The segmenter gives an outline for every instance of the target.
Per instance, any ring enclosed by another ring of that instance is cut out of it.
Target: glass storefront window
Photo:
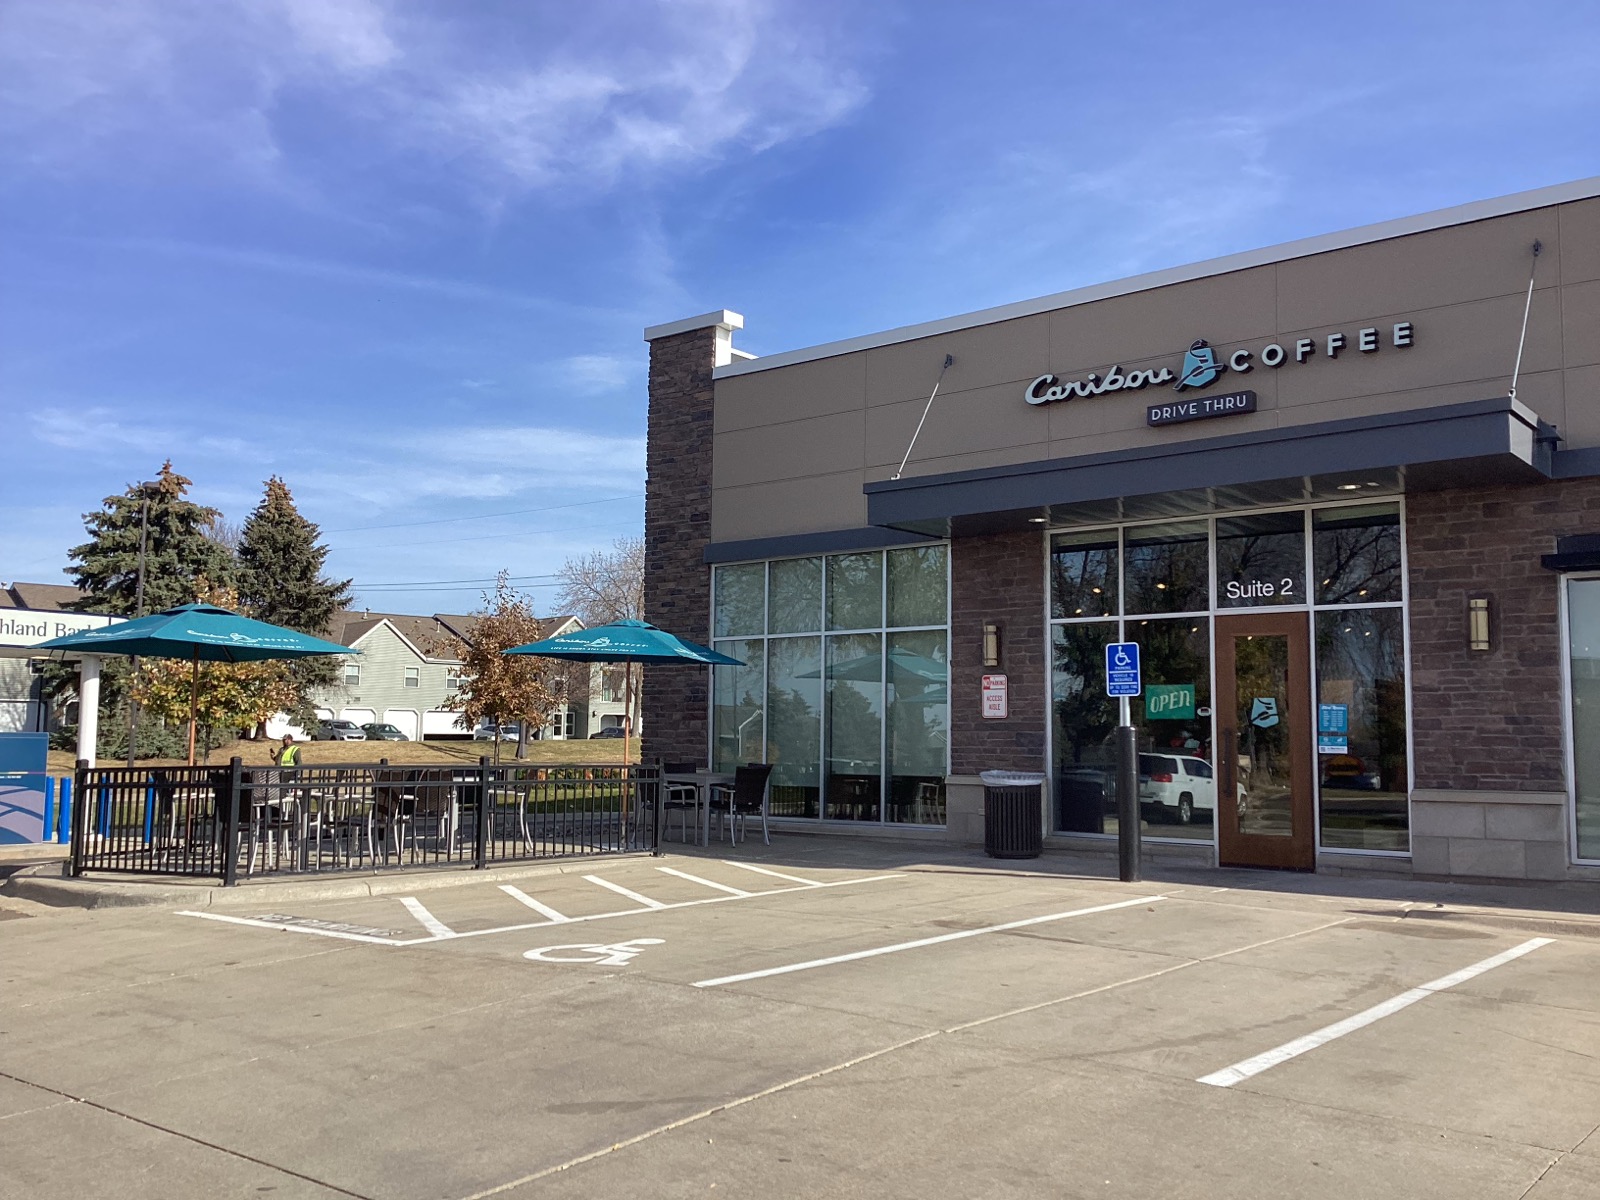
[[[1052,712],[1055,771],[1053,807],[1053,827],[1060,832],[1101,833],[1115,831],[1116,809],[1116,753],[1114,734],[1118,716],[1116,703],[1104,693],[1105,646],[1118,639],[1116,622],[1088,622],[1053,626],[1052,633]]]
[[[1401,600],[1401,535],[1398,505],[1392,503],[1323,509],[1313,512],[1313,564],[1317,582],[1316,599],[1317,604],[1369,604]]]
[[[731,771],[741,764],[764,761],[766,740],[763,721],[765,690],[765,665],[762,641],[751,639],[717,641],[715,649],[745,663],[742,667],[720,666],[713,668],[713,744],[712,765],[714,770]]]
[[[1305,513],[1300,511],[1220,518],[1216,523],[1217,603],[1220,608],[1306,604],[1304,532]]]
[[[1212,750],[1210,630],[1209,617],[1129,621],[1125,636],[1140,645],[1144,693],[1131,702],[1133,721],[1138,730],[1140,795],[1143,833],[1149,836],[1211,840],[1216,803]]]
[[[881,742],[883,706],[882,634],[835,635],[825,640],[825,693],[827,733],[825,819],[878,821],[881,795]]]
[[[947,769],[949,730],[947,634],[942,630],[889,633],[887,658],[888,688],[887,742],[889,777],[888,821],[894,822],[943,825],[945,821],[945,777]]]
[[[1209,526],[1204,520],[1133,527],[1126,530],[1124,576],[1125,612],[1132,614],[1150,614],[1204,611],[1209,610]]]
[[[947,552],[943,545],[891,550],[886,553],[888,606],[887,626],[894,627],[943,625],[947,609]]]
[[[1600,579],[1573,579],[1568,581],[1568,628],[1573,767],[1572,783],[1576,818],[1577,858],[1600,859]]]
[[[879,552],[828,556],[827,560],[828,610],[827,628],[831,630],[872,629],[882,627],[882,583],[883,557]]]
[[[1315,616],[1318,766],[1322,845],[1333,848],[1402,851],[1409,849],[1407,796],[1409,792],[1402,609],[1385,608],[1318,612]]]
[[[1063,618],[1116,616],[1118,609],[1118,531],[1103,531],[1055,534],[1051,540],[1050,576],[1052,617]]]
[[[774,638],[767,641],[766,761],[772,765],[769,798],[771,815],[785,817],[818,817],[820,796],[820,758],[822,698],[821,639],[815,636]]]
[[[809,558],[773,561],[770,565],[768,632],[776,634],[818,632],[821,628],[822,590],[822,558]]]
[[[714,580],[715,611],[714,636],[760,635],[765,631],[765,563],[719,566],[715,569]]]

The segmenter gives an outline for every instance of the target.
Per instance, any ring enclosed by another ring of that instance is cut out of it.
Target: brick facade
[[[1031,531],[954,540],[951,546],[952,605],[951,723],[952,729],[951,762],[953,775],[972,775],[983,769],[1044,770],[1048,675],[1045,648],[1045,608],[1042,536]],[[981,715],[981,677],[985,673],[1006,673],[1009,687],[1009,718],[985,720]],[[987,669],[982,662],[983,625],[991,620],[1001,627],[1001,666]]]
[[[710,573],[703,556],[710,537],[713,398],[716,329],[708,327],[660,338],[650,343],[645,540],[646,554],[644,600],[645,620],[701,644],[709,642]],[[642,696],[642,752],[644,759],[705,761],[708,743],[709,670],[670,665],[645,668]]]
[[[1600,480],[1586,479],[1536,485],[1411,494],[1407,504],[1415,784],[1418,788],[1518,792],[1561,792],[1565,787],[1558,575],[1540,567],[1539,555],[1554,552],[1556,536],[1600,530]],[[1476,653],[1467,648],[1467,597],[1481,594],[1491,596],[1492,650]]]

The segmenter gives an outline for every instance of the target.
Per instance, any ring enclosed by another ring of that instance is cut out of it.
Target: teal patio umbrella
[[[509,649],[504,653],[512,655],[533,655],[571,661],[598,663],[666,663],[675,662],[708,665],[744,666],[741,661],[658,628],[643,621],[629,619],[587,629],[574,631]],[[631,671],[625,681],[624,764],[627,763],[631,733]]]
[[[250,618],[212,604],[193,603],[101,628],[82,631],[40,643],[37,649],[77,651],[84,654],[189,659],[193,664],[188,745],[189,764],[195,761],[199,661],[234,663],[324,655],[361,653],[345,646]]]

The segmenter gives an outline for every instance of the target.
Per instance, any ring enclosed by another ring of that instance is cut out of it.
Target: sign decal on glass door
[[[1257,697],[1252,700],[1250,715],[1250,721],[1253,726],[1264,729],[1279,725],[1279,717],[1278,704],[1276,698],[1270,697]]]

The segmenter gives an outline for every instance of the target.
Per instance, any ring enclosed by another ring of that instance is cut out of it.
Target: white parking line
[[[741,868],[798,884],[810,886],[822,886],[816,881],[787,874],[749,863],[730,860],[721,860],[727,865]]]
[[[968,938],[1156,902],[1167,898],[1160,895],[1141,897],[1114,903],[1050,914],[971,930],[967,930],[788,965],[696,982],[692,986],[707,988],[801,971],[895,953]]]
[[[505,893],[526,906],[540,913],[556,923],[567,922],[570,918],[527,894],[513,885],[503,884],[498,887]]]
[[[1549,938],[1535,938],[1501,953],[1403,993],[1353,1016],[1201,1078],[1197,1082],[1219,1087],[1229,1087],[1400,1011],[1438,992],[1451,988],[1554,942]]]
[[[280,922],[201,911],[179,910],[175,915],[190,917],[225,923],[286,932],[292,932],[379,945],[404,945],[408,942],[364,934],[285,922]]]
[[[444,940],[459,941],[464,939],[548,928],[554,925],[634,917],[654,910],[636,907],[628,909],[571,917],[454,932],[447,938],[432,936],[403,939],[388,939],[351,932],[305,925],[298,920],[282,922],[199,911],[179,911],[174,915],[199,918],[224,923],[404,948],[436,944]],[[805,893],[817,890],[893,881],[904,878],[903,873],[887,873],[776,889],[744,896],[718,895],[698,899],[655,905],[655,910],[665,911],[736,902],[743,899]]]
[[[646,908],[659,910],[668,906],[663,903],[652,899],[596,875],[584,875],[584,879],[630,899]]]
[[[414,897],[401,897],[400,901],[425,929],[435,938],[448,938],[454,936],[454,931],[438,919]]]
[[[668,867],[657,867],[658,870],[682,879],[712,888],[734,896],[747,897],[754,894],[748,891],[719,883],[683,871]]]

